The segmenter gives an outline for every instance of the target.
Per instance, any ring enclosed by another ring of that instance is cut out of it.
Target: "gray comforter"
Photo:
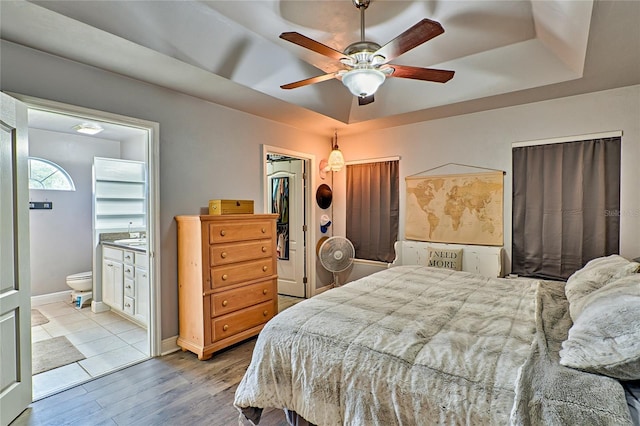
[[[616,380],[568,369],[559,365],[557,351],[571,324],[561,284],[528,280],[487,279],[473,274],[416,266],[399,266],[326,292],[286,310],[268,323],[259,336],[251,363],[236,392],[235,405],[249,417],[259,421],[261,407],[289,408],[316,425],[385,425],[460,424],[626,424],[630,422],[623,389]]]

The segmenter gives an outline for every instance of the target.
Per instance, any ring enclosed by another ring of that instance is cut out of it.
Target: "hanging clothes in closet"
[[[277,178],[272,178],[272,213],[276,213],[280,215],[277,221],[277,250],[278,258],[284,260],[289,260],[289,177],[279,177]]]

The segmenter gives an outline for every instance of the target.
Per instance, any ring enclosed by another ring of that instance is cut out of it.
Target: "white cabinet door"
[[[102,283],[103,287],[103,302],[110,306],[115,307],[121,310],[123,309],[123,292],[124,294],[123,285],[123,264],[109,259],[103,259]]]
[[[135,270],[135,315],[138,320],[142,321],[145,325],[148,324],[149,310],[149,282],[147,269],[136,267]]]

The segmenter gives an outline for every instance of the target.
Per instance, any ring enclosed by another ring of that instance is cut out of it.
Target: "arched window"
[[[60,190],[71,191],[75,191],[75,186],[73,181],[69,174],[60,166],[48,160],[34,157],[29,157],[28,161],[29,183],[29,189]]]

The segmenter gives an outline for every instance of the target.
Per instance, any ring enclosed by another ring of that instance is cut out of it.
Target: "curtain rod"
[[[514,142],[512,144],[512,148],[539,145],[553,144],[597,139],[617,137],[622,137],[623,133],[621,129],[616,131],[612,131],[580,135],[554,138],[524,141]]]
[[[354,165],[370,163],[382,162],[391,161],[398,161],[402,158],[399,156],[394,156],[390,157],[383,157],[379,158],[367,159],[348,161],[344,164],[347,165]]]

